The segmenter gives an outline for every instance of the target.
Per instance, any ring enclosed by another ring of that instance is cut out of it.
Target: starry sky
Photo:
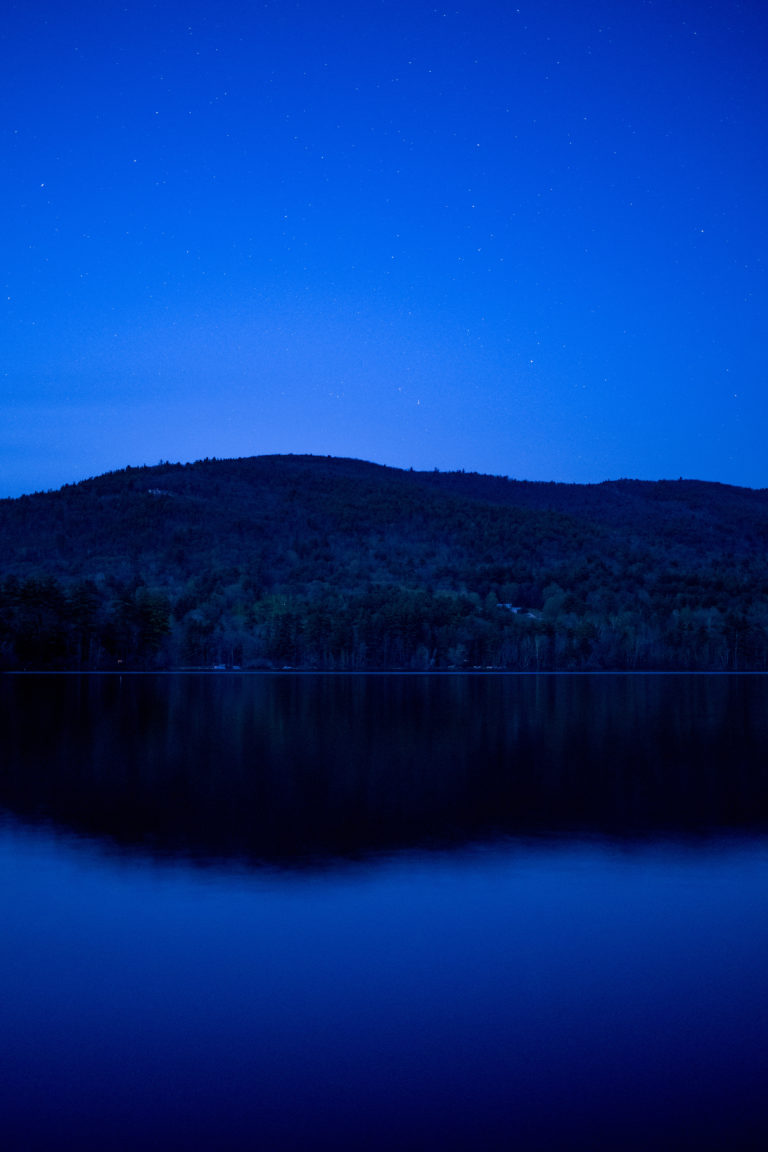
[[[440,4],[418,0],[299,0],[194,2],[13,0],[5,6],[1,46],[0,497],[51,488],[129,464],[286,452],[353,456],[402,467],[474,470],[530,479],[594,482],[617,477],[688,477],[768,487],[766,309],[768,12],[761,0],[521,0]]]

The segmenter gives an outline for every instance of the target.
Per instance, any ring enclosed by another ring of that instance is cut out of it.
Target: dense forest
[[[768,670],[768,493],[705,482],[620,480],[590,486],[529,482],[471,473],[404,471],[354,460],[304,456],[266,456],[125,469],[49,492],[0,501],[0,669],[236,668],[604,670]]]

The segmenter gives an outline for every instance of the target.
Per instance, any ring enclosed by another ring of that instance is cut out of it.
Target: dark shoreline
[[[302,668],[262,669],[216,669],[201,667],[196,668],[144,669],[0,669],[0,677],[31,676],[79,676],[96,677],[201,675],[208,676],[243,677],[277,676],[281,677],[300,676],[345,677],[350,678],[392,676],[413,678],[492,677],[552,678],[559,677],[585,678],[590,677],[711,677],[767,677],[768,670],[672,669],[528,670],[506,669],[441,669],[423,670],[388,668],[380,669],[338,670]]]

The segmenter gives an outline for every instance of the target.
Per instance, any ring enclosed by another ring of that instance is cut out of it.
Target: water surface
[[[768,1137],[768,838],[768,682],[761,677],[29,677],[0,679],[0,987],[0,1120],[12,1147],[348,1149],[357,1148],[760,1148]]]

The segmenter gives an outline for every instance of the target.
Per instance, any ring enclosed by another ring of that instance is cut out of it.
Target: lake
[[[0,678],[0,1133],[11,1152],[52,1148],[334,1150],[763,1148],[768,1136],[768,678],[757,676],[9,675]]]

